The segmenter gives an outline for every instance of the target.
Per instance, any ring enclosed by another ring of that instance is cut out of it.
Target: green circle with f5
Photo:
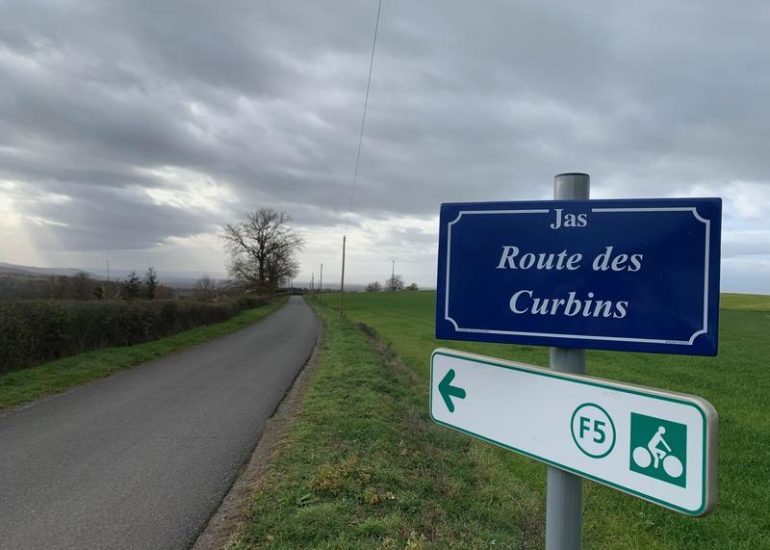
[[[577,407],[571,416],[571,432],[573,440],[582,453],[592,458],[598,459],[608,456],[615,446],[616,435],[614,423],[607,411],[595,403],[584,403]]]

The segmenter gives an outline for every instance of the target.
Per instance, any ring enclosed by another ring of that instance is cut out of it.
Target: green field
[[[770,295],[733,294],[722,294],[721,299],[721,307],[724,309],[750,310],[757,311],[770,311]]]
[[[232,548],[542,548],[546,466],[431,423],[428,411],[429,354],[435,347],[444,346],[547,366],[547,348],[436,341],[433,337],[434,292],[348,294],[345,301],[347,320],[340,320],[337,299],[328,295],[317,308],[325,320],[326,331],[316,372],[300,415],[280,448],[269,483],[254,499],[252,521]],[[715,512],[704,518],[689,518],[591,482],[584,482],[584,548],[614,548],[770,548],[770,417],[767,413],[770,377],[765,358],[770,354],[770,299],[730,295],[722,299],[719,357],[714,358],[587,351],[587,372],[592,375],[699,395],[709,400],[720,414],[718,483],[719,501]],[[362,324],[386,344],[384,351],[373,348]]]

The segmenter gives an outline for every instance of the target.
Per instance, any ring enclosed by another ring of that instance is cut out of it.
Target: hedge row
[[[223,321],[246,309],[263,305],[265,300],[249,297],[231,301],[215,303],[174,300],[127,302],[119,301],[99,302],[61,301],[20,301],[0,303],[0,374],[66,356],[104,347],[127,346],[166,336],[198,326]]]

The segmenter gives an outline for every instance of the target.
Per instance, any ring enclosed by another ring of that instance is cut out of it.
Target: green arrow
[[[465,399],[466,395],[466,391],[464,389],[451,385],[451,383],[455,377],[455,371],[451,368],[438,385],[439,392],[444,400],[449,412],[454,412],[455,407],[450,397],[455,397],[461,399]]]

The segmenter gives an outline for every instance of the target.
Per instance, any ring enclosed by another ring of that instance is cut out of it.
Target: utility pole
[[[319,290],[319,294],[322,294],[323,290],[323,263],[321,263],[320,268],[320,273]]]
[[[393,257],[391,258],[392,262],[392,272],[390,281],[391,287],[391,291],[395,291],[396,290],[395,285],[395,263],[396,259],[397,258]]]
[[[310,293],[312,297],[312,295],[314,292],[314,272],[312,272],[311,275]]]
[[[344,316],[344,289],[345,267],[345,260],[346,240],[346,236],[343,236],[342,257],[341,283],[340,290],[340,312],[341,316]]]

